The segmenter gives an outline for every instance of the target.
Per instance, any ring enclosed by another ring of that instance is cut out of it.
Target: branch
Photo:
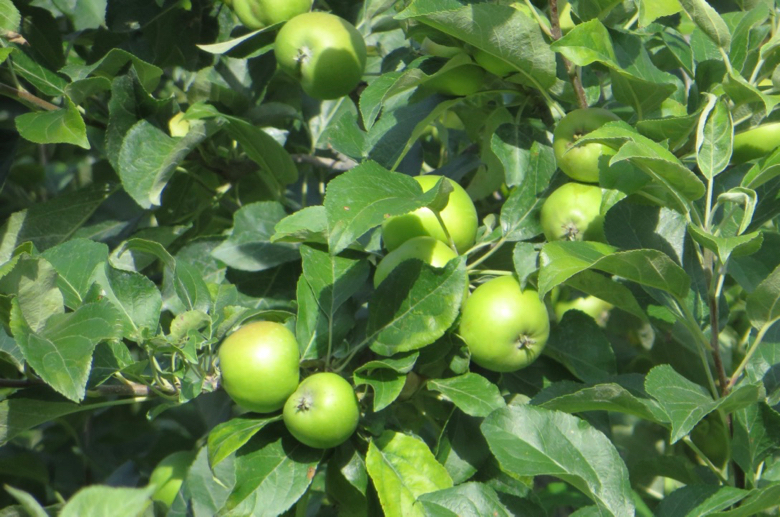
[[[24,90],[19,89],[0,83],[0,95],[3,95],[23,101],[34,105],[45,110],[52,111],[60,109],[60,107],[50,103]]]
[[[307,163],[315,166],[329,169],[340,172],[348,170],[355,167],[357,163],[345,157],[345,159],[334,159],[321,157],[305,154],[292,154],[292,158],[295,163]]]
[[[124,384],[101,385],[89,390],[88,394],[95,396],[145,397],[155,395],[160,391],[170,395],[175,395],[175,392],[168,390],[155,390],[146,385],[132,382]],[[0,379],[0,388],[14,388],[21,389],[42,386],[48,386],[43,382],[36,379]]]
[[[588,108],[588,104],[586,96],[577,67],[566,58],[561,56],[568,75],[578,100],[579,107],[583,109]],[[551,33],[554,40],[559,40],[562,36],[560,25],[557,0],[549,0],[551,28]]]

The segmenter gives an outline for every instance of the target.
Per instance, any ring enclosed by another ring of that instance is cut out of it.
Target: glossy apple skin
[[[464,189],[457,183],[448,179],[453,188],[446,206],[441,212],[442,219],[455,244],[458,253],[462,253],[471,247],[475,243],[478,224],[478,219],[476,209],[471,199]],[[433,212],[427,208],[421,208],[408,214],[390,218],[383,223],[382,230],[383,241],[386,248],[391,251],[397,248],[404,242],[412,238],[420,236],[430,236],[446,244],[449,242],[438,220]],[[415,176],[424,191],[428,191],[436,185],[441,176],[433,175]]]
[[[297,16],[287,21],[278,34],[275,43],[275,55],[280,69],[297,79],[306,93],[312,97],[319,99],[336,99],[348,94],[358,85],[364,72],[366,61],[366,47],[362,36],[352,24],[335,15],[319,12],[309,12]]]
[[[539,356],[547,342],[550,328],[549,317],[545,304],[540,300],[537,292],[532,289],[521,290],[519,283],[513,276],[505,276],[492,279],[479,286],[466,301],[463,307],[459,333],[469,348],[472,361],[486,369],[498,372],[511,372],[528,366]]]
[[[465,65],[450,69],[432,78],[424,83],[425,88],[441,94],[455,96],[465,96],[470,95],[478,91],[484,82],[485,78],[485,73],[482,67],[471,64]]]
[[[342,377],[332,372],[321,372],[304,379],[296,390],[289,398],[284,406],[283,417],[286,427],[297,440],[310,447],[322,449],[336,447],[348,439],[356,430],[360,415],[358,402],[353,387]]]
[[[222,386],[233,400],[242,407],[260,413],[269,413],[282,408],[286,400],[296,390],[300,378],[299,367],[299,349],[295,336],[284,326],[275,322],[262,321],[246,324],[225,339],[218,350]]]
[[[400,246],[386,255],[378,264],[376,270],[374,277],[374,286],[378,287],[385,279],[398,265],[404,261],[412,259],[418,259],[437,268],[442,268],[446,266],[448,262],[459,256],[449,246],[438,240],[428,236],[419,236],[405,242]]]
[[[239,19],[245,27],[255,30],[286,21],[311,9],[312,0],[232,0],[227,4],[231,6]]]
[[[576,109],[561,119],[555,129],[553,146],[558,166],[565,173],[574,180],[590,183],[597,183],[599,179],[599,162],[603,157],[607,158],[615,153],[613,149],[601,143],[592,142],[578,147],[571,147],[579,138],[595,130],[609,122],[620,120],[617,116],[607,110],[599,108]]]
[[[600,214],[602,199],[602,190],[597,186],[571,182],[563,185],[555,190],[543,203],[540,216],[541,223],[544,234],[548,241],[565,240],[592,240],[603,241],[603,218]]]
[[[517,69],[503,60],[491,54],[480,49],[478,49],[474,52],[473,56],[476,63],[489,72],[500,77],[503,77],[517,71]]]
[[[772,152],[780,146],[780,122],[774,122],[761,125],[757,127],[735,134],[733,145],[732,163],[739,164],[765,156]]]
[[[192,451],[179,451],[166,457],[156,466],[151,475],[149,480],[149,484],[158,487],[152,496],[152,500],[162,502],[167,508],[172,505],[182,485],[188,470],[195,458],[195,453]]]
[[[612,304],[594,296],[590,295],[563,301],[559,301],[554,305],[556,318],[559,322],[565,313],[570,310],[579,310],[592,317],[600,326],[604,327],[610,310],[614,307]]]

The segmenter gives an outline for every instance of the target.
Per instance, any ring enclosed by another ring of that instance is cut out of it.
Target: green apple
[[[545,201],[542,206],[540,220],[544,234],[548,241],[565,240],[595,240],[604,242],[603,217],[600,213],[602,200],[602,190],[597,186],[571,182],[563,185],[555,190]]]
[[[476,209],[471,199],[464,189],[454,181],[447,179],[453,188],[447,204],[440,214],[446,228],[452,239],[459,253],[463,253],[475,243],[478,221]],[[386,248],[391,251],[397,248],[406,241],[414,237],[423,236],[431,236],[449,245],[447,237],[435,214],[429,209],[424,207],[407,214],[390,218],[382,225],[382,237]],[[428,191],[436,185],[441,177],[436,175],[424,175],[414,177],[424,191]]]
[[[572,147],[579,139],[609,122],[621,119],[606,109],[599,108],[575,109],[561,119],[555,129],[553,147],[558,166],[564,173],[575,180],[590,183],[597,183],[599,179],[600,161],[616,153],[611,147],[597,142],[592,142],[576,147]]]
[[[539,299],[538,291],[528,288],[524,290],[513,276],[504,276],[492,279],[479,286],[466,301],[463,307],[459,333],[469,349],[472,361],[489,370],[500,372],[511,372],[528,366],[540,355],[548,340],[550,327],[548,313],[544,302]]]
[[[357,86],[361,79],[365,68],[367,52],[363,37],[352,24],[335,15],[319,12],[309,12],[297,16],[288,21],[278,33],[275,43],[275,55],[280,69],[299,80],[304,91],[310,96],[320,99],[335,99],[348,94]]]
[[[385,279],[401,262],[412,259],[417,259],[438,268],[442,268],[446,266],[449,261],[458,257],[457,253],[444,243],[432,237],[426,236],[419,236],[406,241],[397,248],[389,253],[381,260],[377,266],[374,278],[374,284],[377,288]]]

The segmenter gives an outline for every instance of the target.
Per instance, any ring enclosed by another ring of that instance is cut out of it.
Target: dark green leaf
[[[271,201],[248,204],[234,213],[234,226],[230,235],[225,241],[212,251],[212,256],[233,268],[245,271],[260,271],[274,267],[285,262],[297,260],[300,256],[296,246],[285,243],[273,244],[270,240],[274,232],[274,226],[287,215],[281,204]]]
[[[455,320],[458,315],[465,288],[467,276],[463,260],[451,260],[445,268],[434,268],[416,259],[402,263],[386,278],[375,292],[369,303],[368,339],[374,352],[388,356],[400,352],[418,349],[432,343],[443,335]]]
[[[526,405],[509,407],[495,411],[485,419],[481,427],[491,449],[504,470],[516,476],[553,475],[573,485],[594,501],[604,515],[619,517],[635,514],[626,466],[610,440],[583,420],[564,413]]]
[[[426,384],[427,388],[439,392],[450,400],[461,410],[468,415],[478,417],[484,417],[488,415],[494,410],[506,406],[505,402],[499,391],[498,387],[480,375],[473,373],[467,373],[460,376],[443,379],[430,379]]]

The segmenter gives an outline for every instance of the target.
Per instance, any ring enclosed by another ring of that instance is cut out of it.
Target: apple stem
[[[583,109],[588,108],[587,98],[580,77],[578,68],[566,58],[561,55],[565,67],[578,101],[579,107]],[[557,0],[549,0],[550,11],[551,33],[553,40],[557,40],[561,38],[562,34],[560,26],[558,7]]]

